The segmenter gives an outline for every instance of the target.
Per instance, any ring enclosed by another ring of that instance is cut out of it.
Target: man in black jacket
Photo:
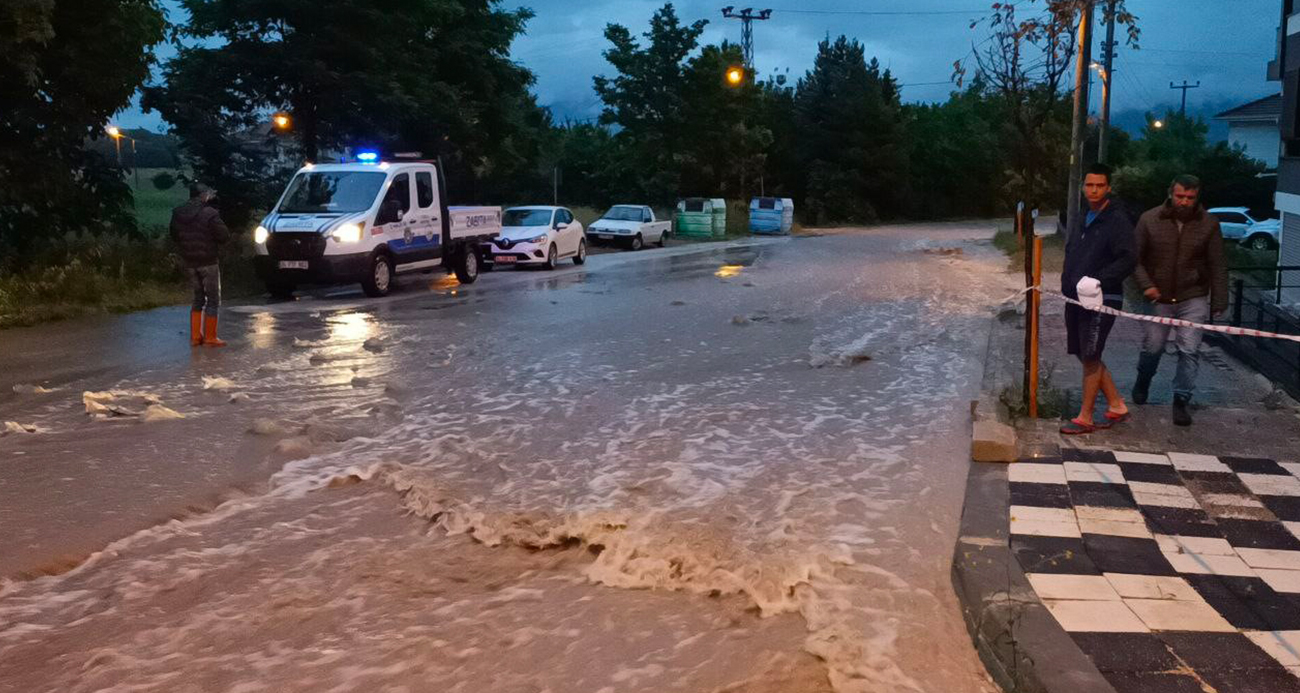
[[[190,189],[191,196],[188,202],[174,209],[170,225],[170,234],[177,247],[194,291],[194,300],[191,313],[191,345],[218,347],[227,344],[217,337],[218,313],[220,302],[220,275],[218,263],[218,250],[229,238],[229,231],[211,202],[216,191],[196,182]]]
[[[1136,262],[1136,251],[1132,223],[1119,204],[1110,197],[1111,168],[1098,164],[1089,168],[1084,183],[1084,192],[1088,205],[1086,210],[1071,221],[1068,233],[1062,281],[1062,293],[1087,305],[1121,308],[1123,304],[1123,282],[1132,272]],[[1130,418],[1128,410],[1101,355],[1116,317],[1068,303],[1065,310],[1069,353],[1078,357],[1083,367],[1083,399],[1079,415],[1060,428],[1063,434],[1082,434],[1109,427]],[[1109,406],[1101,422],[1094,421],[1094,403],[1099,390],[1106,398]]]

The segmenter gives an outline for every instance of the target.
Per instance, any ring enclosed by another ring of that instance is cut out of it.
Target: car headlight
[[[333,231],[332,236],[335,240],[341,243],[356,243],[361,240],[363,231],[361,223],[350,223],[339,227]]]
[[[261,245],[265,244],[269,236],[269,231],[264,226],[260,225],[256,227],[254,234],[254,244]]]
[[[543,234],[530,239],[529,240],[530,243],[539,244],[544,244],[549,240],[547,234]]]

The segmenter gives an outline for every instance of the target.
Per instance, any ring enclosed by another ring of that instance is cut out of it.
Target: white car
[[[1278,248],[1281,228],[1280,220],[1275,219],[1266,219],[1258,220],[1251,216],[1248,207],[1219,207],[1207,210],[1220,221],[1221,232],[1224,239],[1238,242],[1255,250],[1262,251]]]
[[[639,250],[649,243],[654,243],[662,247],[671,231],[671,221],[658,221],[652,208],[645,205],[614,205],[600,218],[593,222],[587,236],[595,243],[620,243],[633,250]]]
[[[515,265],[543,266],[547,269],[554,269],[560,260],[571,258],[577,266],[586,262],[587,250],[584,229],[568,208],[549,206],[527,206],[506,209],[503,214],[501,232],[489,245],[486,260],[494,268]]]

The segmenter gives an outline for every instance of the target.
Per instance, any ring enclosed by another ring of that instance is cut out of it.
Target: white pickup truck
[[[368,296],[386,296],[396,274],[439,267],[454,272],[461,283],[472,283],[478,278],[482,245],[501,231],[501,207],[447,207],[444,182],[438,167],[428,162],[374,162],[306,165],[296,173],[275,207],[255,230],[256,271],[274,297],[289,297],[298,285],[360,283]]]
[[[652,207],[642,205],[614,205],[602,217],[591,223],[586,233],[589,243],[594,244],[618,242],[633,250],[640,250],[646,243],[655,243],[662,248],[671,232],[671,220],[657,221]]]

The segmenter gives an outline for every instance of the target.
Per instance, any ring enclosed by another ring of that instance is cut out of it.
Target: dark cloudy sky
[[[1176,105],[1179,92],[1169,89],[1170,82],[1201,81],[1201,88],[1189,92],[1189,112],[1210,113],[1278,91],[1278,85],[1266,81],[1266,64],[1273,54],[1281,0],[1128,0],[1130,10],[1139,16],[1142,31],[1141,50],[1121,46],[1116,63],[1114,106],[1117,113],[1155,110]],[[992,0],[776,0],[753,7],[774,9],[771,21],[755,22],[755,59],[760,74],[789,71],[792,80],[810,69],[819,39],[844,34],[861,41],[905,85],[904,98],[910,101],[940,101],[948,95],[953,62],[970,54],[972,44],[984,38],[983,29],[970,30],[970,20],[985,14]],[[602,34],[607,23],[621,23],[639,35],[663,0],[507,0],[507,6],[530,6],[537,15],[514,47],[513,56],[537,74],[536,92],[542,104],[551,106],[558,117],[580,119],[599,115],[600,103],[592,89],[592,76],[609,71],[601,53],[608,45]],[[674,4],[683,20],[709,19],[703,42],[739,41],[740,22],[722,19],[720,9],[733,0],[680,0]],[[158,116],[131,110],[121,115],[121,124],[159,128]]]

